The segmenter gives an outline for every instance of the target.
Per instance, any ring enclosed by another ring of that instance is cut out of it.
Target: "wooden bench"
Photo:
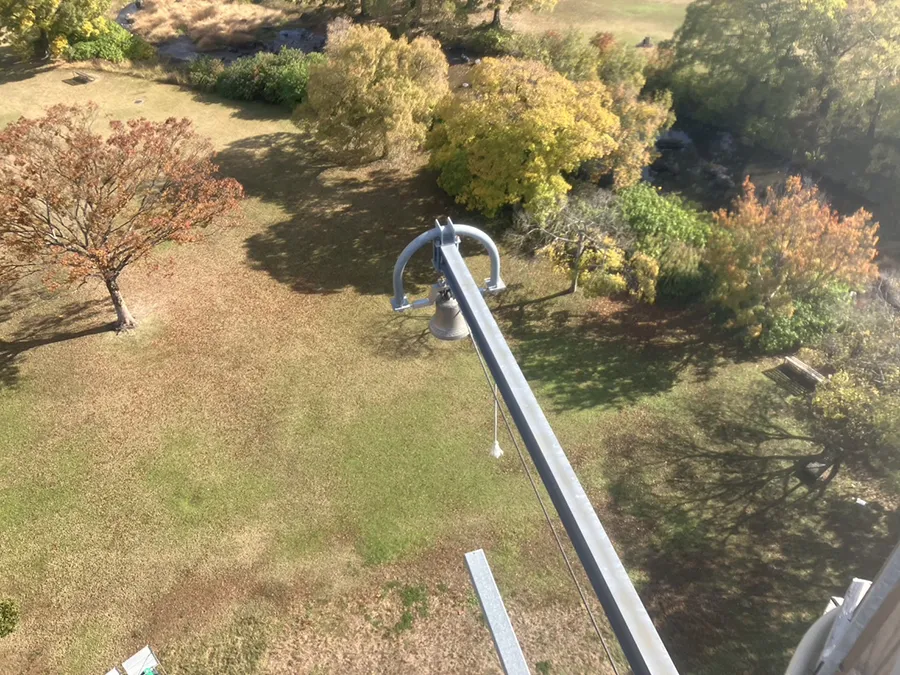
[[[76,71],[73,79],[77,82],[83,84],[88,84],[94,82],[98,79],[97,76],[84,72]]]
[[[796,357],[789,356],[785,358],[781,368],[788,376],[804,385],[807,389],[812,390],[819,384],[825,380],[825,376],[820,373]]]

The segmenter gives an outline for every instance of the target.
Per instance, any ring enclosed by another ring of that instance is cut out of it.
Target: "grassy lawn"
[[[511,447],[500,461],[490,459],[492,407],[471,345],[439,343],[426,337],[428,313],[396,317],[389,312],[390,271],[401,248],[442,213],[479,226],[444,197],[422,166],[349,168],[325,164],[277,108],[227,103],[169,86],[111,74],[88,86],[71,86],[66,71],[8,72],[0,77],[0,125],[53,103],[94,100],[111,118],[187,116],[217,144],[222,170],[242,181],[248,194],[240,224],[196,246],[165,248],[150,265],[125,273],[122,291],[142,327],[127,337],[106,332],[113,311],[98,284],[55,292],[26,287],[0,301],[0,597],[14,596],[23,608],[20,628],[0,643],[0,673],[100,673],[147,642],[157,647],[169,673],[420,672],[495,672],[497,662],[468,585],[462,554],[479,547],[486,549],[529,661],[551,663],[552,672],[607,672]],[[697,486],[731,485],[730,458],[742,423],[763,434],[768,419],[791,428],[790,399],[762,374],[773,363],[736,360],[702,331],[702,316],[559,295],[565,284],[541,265],[506,254],[504,277],[512,288],[496,301],[497,314],[680,666],[688,673],[778,672],[808,623],[855,576],[871,576],[897,536],[887,518],[853,510],[852,494],[893,503],[879,487],[842,475],[819,501],[775,506],[761,519],[742,522],[742,504]],[[421,295],[432,276],[424,253],[408,275]],[[766,485],[745,498],[754,509],[778,496]],[[798,452],[797,441],[777,437],[764,451]],[[486,260],[472,256],[476,277],[486,273]]]
[[[554,10],[548,13],[523,12],[506,16],[506,20],[509,26],[515,29],[532,31],[553,29],[562,30],[573,27],[590,35],[600,32],[612,32],[626,41],[636,43],[647,35],[658,41],[670,37],[682,22],[689,0],[636,0],[632,2],[617,2],[610,0],[560,0]]]

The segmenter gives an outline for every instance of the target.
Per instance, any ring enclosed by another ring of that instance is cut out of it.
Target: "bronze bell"
[[[435,310],[435,314],[429,324],[430,331],[437,339],[449,341],[463,339],[469,336],[469,328],[459,308],[458,302],[453,298],[448,290],[433,291]]]

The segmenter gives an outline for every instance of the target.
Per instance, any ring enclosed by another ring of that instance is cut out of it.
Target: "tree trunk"
[[[360,15],[359,13],[360,18],[367,18],[370,16],[369,11],[367,0],[360,0]]]
[[[117,331],[126,331],[137,327],[137,322],[128,310],[121,293],[118,283],[117,277],[106,278],[105,282],[115,309],[117,317],[116,327]]]
[[[570,289],[570,293],[573,294],[577,292],[578,288],[578,281],[580,274],[581,259],[582,259],[584,253],[585,243],[583,237],[579,237],[576,251],[574,259],[574,270],[572,282]]]
[[[501,7],[498,5],[493,8],[493,17],[490,25],[496,28],[501,28]]]
[[[876,99],[874,109],[870,118],[866,136],[870,142],[874,142],[876,137],[877,126],[882,109],[884,103],[880,100]]]
[[[35,41],[35,55],[38,59],[45,60],[50,59],[50,40],[49,35],[46,29],[42,28],[40,30],[39,36]]]

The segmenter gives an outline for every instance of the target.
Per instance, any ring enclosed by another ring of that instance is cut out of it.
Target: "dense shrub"
[[[221,69],[216,78],[215,89],[222,96],[238,100],[259,100],[271,103],[293,106],[305,100],[306,96],[310,65],[321,61],[325,58],[320,54],[306,54],[300,50],[283,48],[278,54],[262,53],[238,59],[232,64]],[[217,66],[209,61],[196,66],[195,74],[202,87],[208,87],[212,77],[217,72]]]
[[[657,286],[657,296],[661,302],[669,304],[687,304],[705,299],[713,287],[715,279],[703,260],[703,250],[681,242],[672,242],[661,254],[659,259],[660,275]]]
[[[464,34],[459,41],[461,46],[477,54],[484,55],[506,55],[511,53],[518,36],[512,31],[497,26],[493,26],[488,24],[475,27]]]
[[[849,296],[845,293],[836,291],[808,300],[798,300],[793,303],[791,313],[786,312],[771,318],[764,327],[757,343],[760,350],[766,353],[780,353],[794,350],[803,345],[815,344],[838,327],[840,313],[838,308],[844,299]],[[748,336],[747,345],[753,347],[754,339]]]
[[[661,301],[687,302],[697,300],[709,290],[711,283],[710,275],[702,263],[702,250],[705,246],[710,232],[710,224],[707,216],[686,204],[676,195],[662,195],[652,186],[645,182],[621,191],[619,202],[621,213],[636,240],[636,248],[658,260],[660,265],[660,276],[658,284],[658,295]]]
[[[705,246],[710,232],[710,224],[707,218],[698,211],[692,208],[676,195],[663,195],[649,183],[641,183],[621,192],[619,202],[622,214],[637,239],[639,249],[655,257],[660,257],[673,242],[680,242],[700,249]]]
[[[205,56],[196,59],[188,66],[188,79],[191,86],[206,92],[215,91],[227,98],[239,100],[255,100],[292,107],[305,100],[309,75],[309,67],[324,60],[324,56],[317,53],[308,54],[296,49],[283,48],[278,54],[260,53],[239,59],[226,67],[221,60]]]
[[[211,92],[215,90],[219,78],[226,69],[222,60],[203,55],[189,63],[188,72],[188,80],[191,86],[205,92]]]
[[[19,611],[15,602],[10,599],[0,600],[0,639],[12,633],[17,626],[19,618]]]
[[[528,33],[517,33],[501,44],[501,48],[508,54],[522,58],[540,61],[571,80],[580,81],[596,79],[600,53],[596,47],[591,44],[583,33],[573,28],[563,33],[556,31],[548,31],[540,34]]]
[[[152,59],[155,54],[154,48],[141,38],[128,32],[125,28],[114,22],[107,20],[100,29],[100,34],[95,38],[74,43],[66,51],[66,58],[70,61],[84,61],[94,59],[101,59],[115,63],[119,63],[127,59],[135,61]]]

